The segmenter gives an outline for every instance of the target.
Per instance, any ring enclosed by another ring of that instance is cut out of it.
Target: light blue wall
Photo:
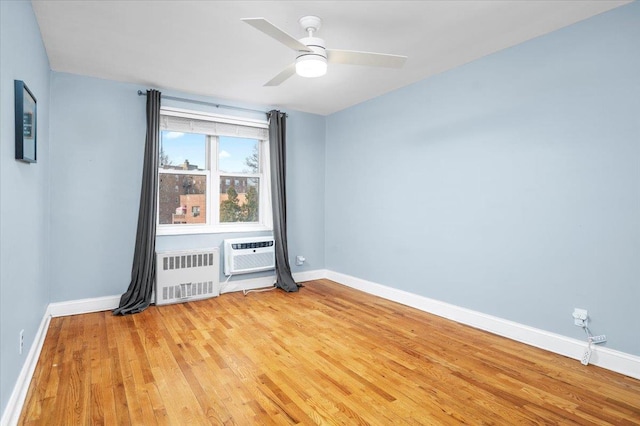
[[[137,96],[138,86],[60,73],[52,72],[51,133],[51,260],[52,302],[112,295],[124,292],[130,280],[131,264],[134,249],[145,137],[145,98]]]
[[[289,253],[291,268],[294,273],[309,270],[325,269],[325,256],[324,252],[325,238],[324,222],[325,184],[324,176],[325,170],[325,154],[326,122],[325,118],[305,113],[293,111],[288,111],[287,132],[287,209]],[[306,259],[304,266],[296,266],[294,261],[296,255],[303,255]]]
[[[49,64],[30,2],[14,2],[0,1],[0,237],[0,413],[3,413],[15,383],[45,312],[49,299],[48,257],[49,235],[48,209],[49,195],[47,180],[50,166],[49,149],[50,142],[49,133]],[[28,164],[15,160],[14,90],[13,84],[15,79],[24,81],[37,98],[37,164]],[[19,335],[21,329],[25,330],[24,352],[21,356],[18,349]]]
[[[636,316],[640,294],[640,3],[634,3],[474,62],[333,115],[327,118],[326,177],[326,265],[329,269],[582,340],[584,332],[571,324],[573,307],[588,308],[593,332],[609,337],[608,347],[640,356],[640,317]]]
[[[52,72],[51,230],[52,276],[51,302],[122,294],[129,284],[136,229],[145,134],[145,97],[137,96],[137,90],[147,90],[140,86],[62,73]],[[290,257],[294,259],[296,254],[304,254],[310,261],[302,267],[292,266],[294,272],[324,267],[323,211],[324,195],[324,117],[289,111],[288,132],[288,156]],[[237,234],[158,236],[157,251],[211,247],[221,247],[224,238],[252,235]],[[166,100],[162,105],[261,119],[265,116]],[[166,91],[161,91],[166,95],[219,103],[229,103],[218,99]],[[270,273],[235,276],[233,280],[260,277]],[[267,111],[266,106],[239,105]]]

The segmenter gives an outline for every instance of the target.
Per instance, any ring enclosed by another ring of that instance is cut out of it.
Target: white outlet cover
[[[575,308],[573,313],[573,317],[577,319],[586,320],[588,316],[588,311],[584,309],[579,308]]]

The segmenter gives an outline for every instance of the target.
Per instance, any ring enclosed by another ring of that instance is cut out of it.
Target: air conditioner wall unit
[[[164,252],[156,252],[156,285],[154,290],[156,306],[215,297],[220,294],[219,273],[219,265],[220,261],[219,248],[210,248],[210,249]]]
[[[228,276],[270,270],[275,269],[275,241],[273,237],[253,237],[249,238],[224,239],[224,274]]]

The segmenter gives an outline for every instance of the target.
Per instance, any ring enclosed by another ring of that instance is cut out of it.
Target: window
[[[163,108],[161,112],[157,229],[159,235],[168,234],[234,232],[271,229],[271,222],[268,153],[268,131],[266,122],[242,120],[175,109]]]

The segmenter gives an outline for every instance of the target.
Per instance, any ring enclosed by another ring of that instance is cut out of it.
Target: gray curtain
[[[131,276],[131,281],[127,291],[121,297],[119,307],[113,311],[114,315],[122,315],[141,312],[150,306],[155,277],[155,250],[158,168],[159,127],[161,97],[161,92],[154,90],[148,90],[146,107],[147,123],[143,172],[136,240]]]
[[[275,242],[276,274],[276,286],[288,292],[298,292],[298,286],[292,276],[288,256],[287,234],[285,177],[286,163],[286,114],[276,110],[268,112],[269,122],[269,135],[272,203],[273,217],[273,230]]]

